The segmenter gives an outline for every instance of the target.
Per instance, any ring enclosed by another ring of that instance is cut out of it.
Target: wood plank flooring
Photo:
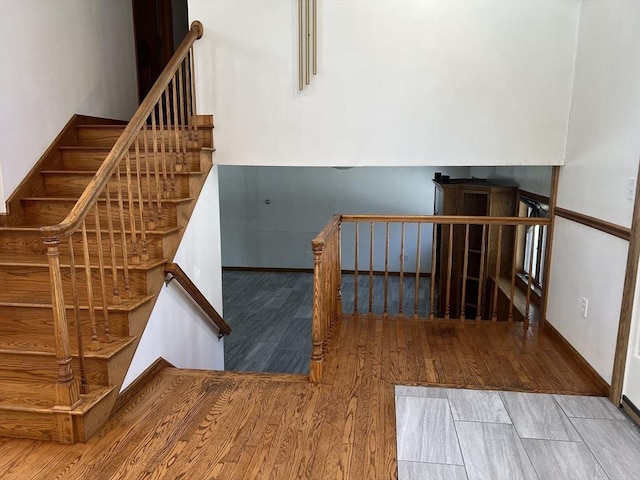
[[[304,376],[227,372],[208,372],[165,369],[115,415],[88,443],[68,446],[35,441],[0,439],[0,478],[9,479],[275,479],[397,479],[394,385],[442,385],[489,389],[555,393],[600,394],[597,384],[561,346],[535,329],[523,334],[521,326],[450,324],[344,317],[330,344],[324,384],[310,385]]]

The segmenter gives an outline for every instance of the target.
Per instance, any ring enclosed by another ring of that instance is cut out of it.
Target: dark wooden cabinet
[[[466,319],[488,318],[488,307],[487,286],[495,276],[496,262],[500,254],[500,275],[510,275],[512,265],[514,232],[512,228],[503,228],[500,253],[497,248],[498,227],[469,226],[466,281],[463,286],[463,273],[465,253],[466,225],[436,225],[436,257],[435,274],[432,280],[436,282],[437,315],[442,318],[458,318],[464,315]],[[518,186],[497,185],[483,179],[450,179],[447,184],[435,180],[434,215],[491,216],[516,216],[518,201]]]

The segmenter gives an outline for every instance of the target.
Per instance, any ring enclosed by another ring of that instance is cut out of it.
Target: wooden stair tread
[[[18,266],[27,267],[36,267],[49,268],[46,255],[36,254],[29,255],[27,254],[13,255],[10,260],[3,258],[6,254],[0,253],[0,267],[14,267]],[[135,264],[128,263],[128,271],[146,271],[157,267],[167,262],[169,259],[151,259]],[[110,258],[105,251],[105,270],[109,272],[112,268]],[[85,265],[83,260],[79,259],[76,263],[76,270],[84,269]],[[64,269],[70,269],[70,264],[66,261],[60,261],[60,267]],[[117,270],[123,270],[122,259],[117,259]],[[91,270],[99,269],[98,263],[90,263]]]
[[[148,296],[135,296],[128,299],[122,298],[119,304],[112,304],[108,305],[107,310],[110,312],[129,312],[135,309],[156,297],[150,295]],[[36,308],[48,310],[52,310],[52,305],[49,303],[34,303],[12,302],[4,302],[0,301],[0,308],[5,307],[15,307]],[[103,311],[103,305],[99,304],[94,306],[95,311]],[[80,310],[89,310],[88,305],[84,304],[79,305]],[[68,304],[70,305],[65,305],[65,309],[73,309],[74,305]]]
[[[94,172],[89,171],[85,170],[67,170],[61,169],[59,170],[42,170],[39,172],[43,175],[82,175],[92,177],[94,176]],[[206,172],[198,171],[174,171],[173,174],[175,176],[193,176],[202,175]]]
[[[0,226],[0,238],[3,232],[32,233],[41,233],[41,226],[33,225],[14,225],[10,226]],[[179,231],[184,227],[178,226],[169,226],[162,228],[157,227],[154,229],[149,229],[145,230],[146,235],[152,235],[156,236],[174,233]],[[94,234],[97,230],[94,228],[87,228],[86,230],[88,234]],[[131,229],[125,229],[125,235],[131,235]],[[138,230],[136,235],[140,236],[140,232]]]
[[[47,202],[75,202],[79,201],[77,197],[52,197],[44,196],[42,197],[23,197],[21,200],[24,202],[40,202],[38,201]],[[161,199],[161,203],[172,203],[177,204],[189,202],[195,199],[191,197],[183,197],[181,198],[166,198]],[[106,203],[106,200],[101,198],[97,201],[100,203]],[[111,203],[117,205],[118,201],[117,199],[112,199]],[[157,200],[153,199],[151,200],[153,203],[157,203]],[[148,203],[148,200],[145,200],[145,203]]]
[[[64,151],[76,151],[99,152],[105,152],[105,157],[110,152],[112,148],[106,146],[86,145],[68,145],[59,147],[59,150]],[[196,153],[200,151],[202,147],[197,147],[187,146],[186,149],[188,153]],[[148,154],[151,155],[154,153],[148,149]],[[158,153],[162,152],[159,145],[158,147]],[[144,151],[140,151],[140,155],[144,155]],[[131,146],[131,150],[134,150],[135,146]],[[164,151],[168,151],[168,148]]]
[[[49,334],[28,333],[28,334],[7,332],[0,336],[0,353],[47,355],[55,356],[55,339],[53,335]],[[99,335],[100,346],[100,350],[92,351],[89,347],[89,342],[87,338],[84,338],[84,346],[85,358],[109,358],[135,340],[135,337],[130,337],[112,338],[111,342],[107,343],[100,341],[103,336]],[[77,350],[77,338],[70,330],[70,342],[74,357]]]

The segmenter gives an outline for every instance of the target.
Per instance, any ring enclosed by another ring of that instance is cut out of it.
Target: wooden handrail
[[[202,293],[178,264],[167,262],[164,268],[165,275],[171,275],[172,277],[166,281],[167,285],[175,278],[183,288],[200,307],[219,331],[218,339],[230,334],[232,330],[222,317],[206,298]]]
[[[65,219],[57,225],[41,227],[41,231],[44,239],[56,239],[63,238],[73,233],[81,227],[81,222],[89,215],[90,210],[103,192],[106,185],[123,158],[134,142],[176,71],[179,67],[195,41],[203,36],[203,25],[198,21],[194,21],[189,31],[143,101],[138,108],[91,181]]]
[[[335,230],[339,228],[342,221],[342,215],[335,214],[325,226],[312,241],[312,245],[315,247],[323,244],[327,241],[335,231]]]
[[[343,215],[339,216],[343,222],[364,222],[423,223],[465,225],[467,224],[476,225],[549,225],[552,220],[547,217],[501,217],[479,216],[453,216],[437,215],[433,216],[427,215]],[[323,230],[327,229],[333,221],[333,219]]]

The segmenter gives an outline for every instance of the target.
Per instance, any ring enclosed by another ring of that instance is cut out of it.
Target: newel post
[[[80,398],[79,382],[74,377],[71,365],[72,360],[64,301],[62,279],[59,258],[59,238],[45,238],[44,241],[47,251],[51,283],[53,318],[56,352],[56,362],[58,366],[58,376],[55,390],[56,394],[56,409],[60,411],[71,410],[78,402]]]
[[[311,382],[318,383],[322,381],[323,371],[323,328],[322,324],[325,320],[323,313],[324,310],[322,304],[325,300],[322,290],[322,269],[321,269],[325,245],[324,241],[319,241],[315,240],[312,242],[314,258],[313,306],[312,319],[312,350],[309,377]]]

